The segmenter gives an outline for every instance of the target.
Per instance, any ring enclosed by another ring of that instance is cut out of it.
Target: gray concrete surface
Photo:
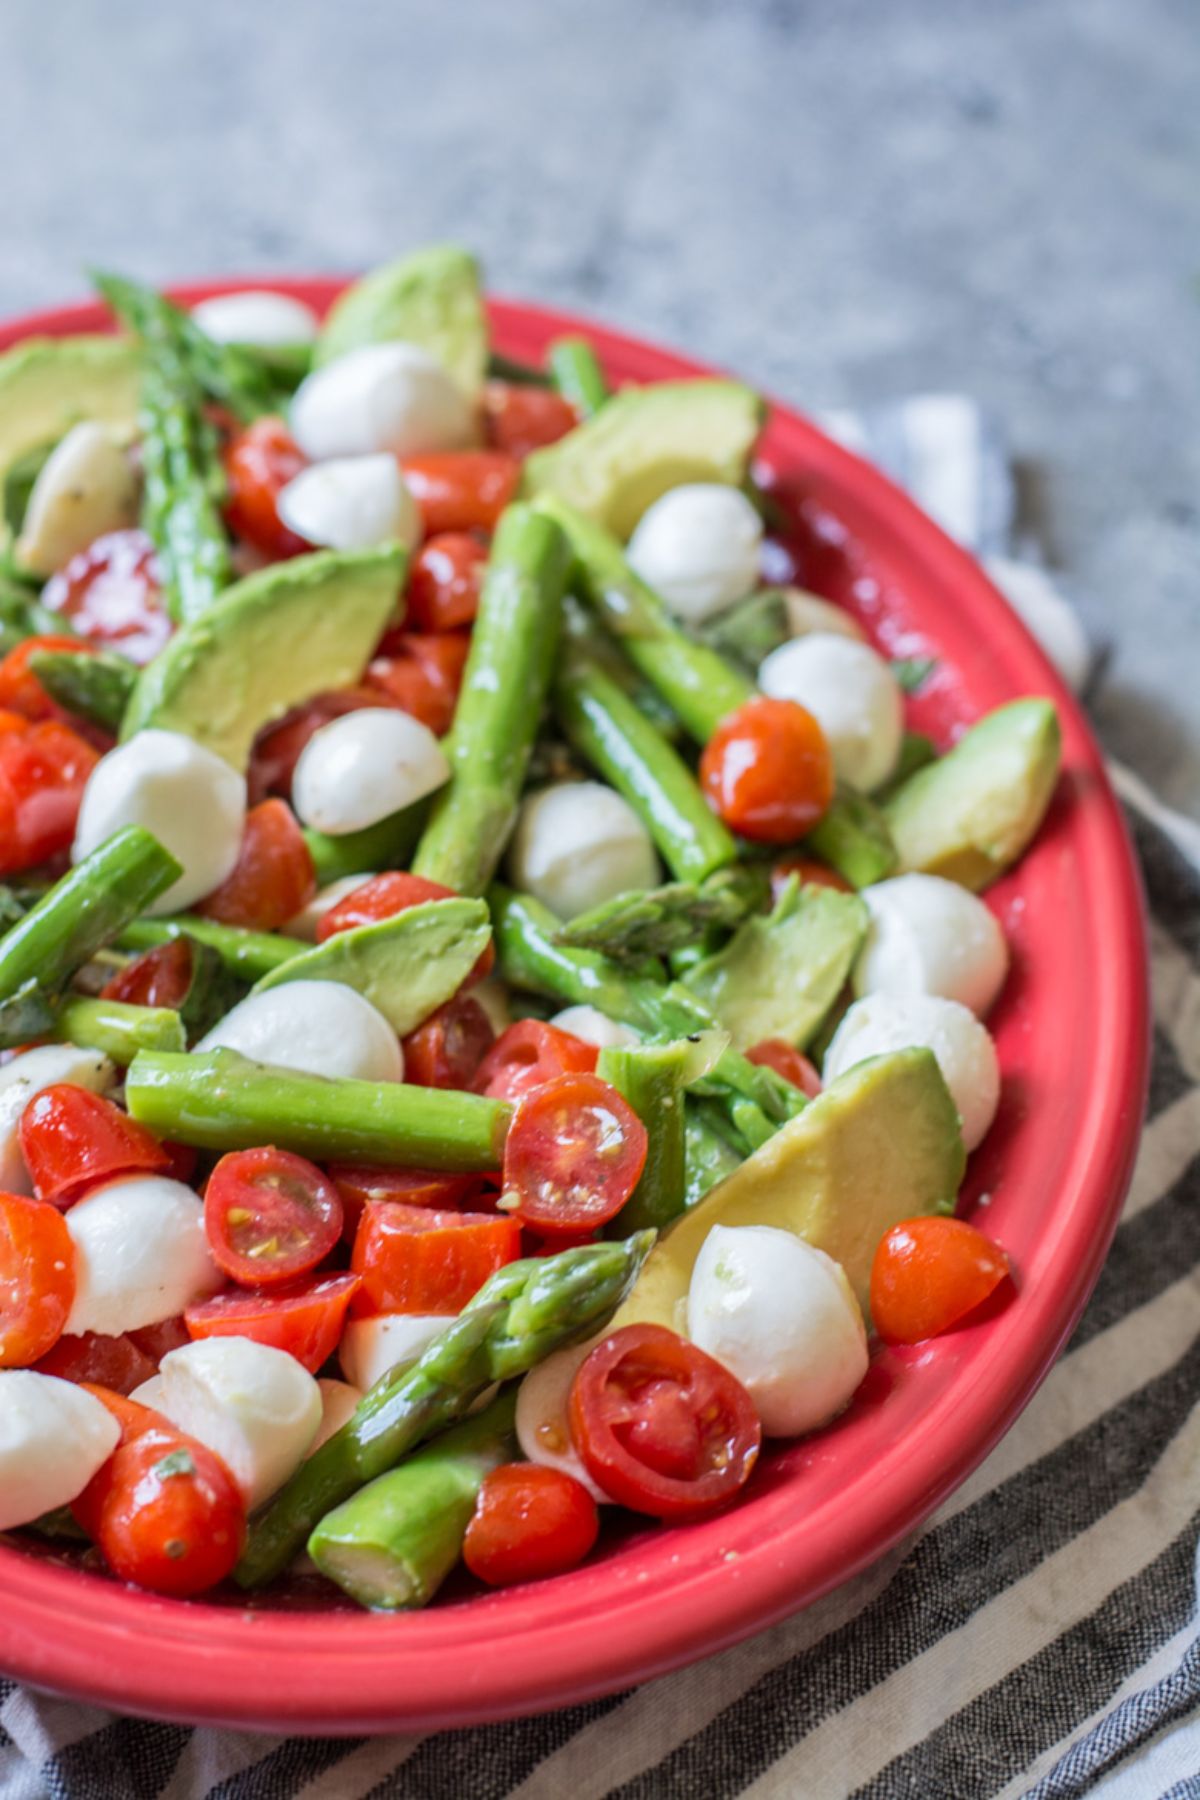
[[[430,237],[454,235],[479,247],[497,290],[576,305],[734,368],[802,405],[852,404],[929,387],[974,391],[1007,423],[1055,563],[1114,654],[1094,709],[1106,742],[1175,802],[1200,815],[1200,7],[1195,0],[598,0],[177,0],[155,5],[126,0],[4,0],[0,310],[78,294],[81,265],[96,259],[156,278],[221,271],[353,268]]]

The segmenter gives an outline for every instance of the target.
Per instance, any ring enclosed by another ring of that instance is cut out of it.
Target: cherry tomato
[[[766,1039],[745,1051],[747,1059],[754,1064],[768,1067],[805,1093],[810,1099],[815,1098],[822,1092],[821,1078],[811,1061],[792,1046],[780,1039]]]
[[[382,1313],[451,1314],[459,1312],[493,1272],[520,1256],[520,1230],[515,1220],[503,1215],[434,1210],[392,1202],[370,1203],[364,1208],[354,1243],[350,1267],[363,1279],[351,1309],[357,1317]]]
[[[187,997],[193,978],[193,957],[191,945],[185,937],[179,937],[136,956],[102,988],[102,997],[130,1004],[177,1010]]]
[[[579,420],[575,410],[568,401],[554,390],[527,385],[491,380],[485,384],[483,404],[485,428],[489,445],[514,457],[523,458],[535,450],[556,442],[577,426]]]
[[[328,1255],[340,1238],[343,1222],[342,1203],[336,1186],[321,1170],[301,1156],[269,1146],[228,1153],[217,1164],[208,1181],[204,1204],[206,1233],[214,1260],[233,1280],[245,1286],[274,1287],[311,1272]]]
[[[645,1126],[617,1090],[592,1073],[560,1075],[519,1099],[506,1139],[503,1176],[505,1192],[517,1195],[516,1219],[544,1234],[595,1229],[614,1217],[631,1196],[642,1173],[649,1145]]]
[[[111,647],[143,667],[164,648],[173,630],[173,623],[163,607],[157,555],[149,536],[138,528],[104,534],[75,556],[46,583],[41,599],[47,608],[64,616],[88,643],[98,647]]]
[[[515,1100],[561,1075],[574,1072],[594,1073],[599,1053],[597,1047],[547,1022],[533,1019],[515,1022],[503,1032],[481,1062],[473,1083],[474,1091],[494,1098]]]
[[[792,876],[798,876],[802,884],[827,887],[842,892],[854,892],[853,886],[834,869],[814,858],[797,855],[783,858],[773,865],[770,878],[772,900],[777,902]]]
[[[352,1243],[365,1206],[370,1202],[399,1202],[408,1206],[438,1209],[468,1209],[482,1198],[481,1178],[474,1174],[456,1175],[386,1167],[361,1167],[332,1163],[327,1170],[342,1198],[344,1217],[343,1238]]]
[[[157,1372],[157,1363],[127,1334],[112,1336],[93,1333],[63,1335],[37,1363],[37,1372],[81,1384],[95,1384],[122,1394],[130,1394]]]
[[[456,898],[455,890],[440,883],[404,871],[388,871],[366,879],[323,915],[317,926],[317,942],[321,943],[340,932],[392,918],[413,906],[432,901]],[[495,963],[495,948],[489,942],[462,985],[469,986],[489,975]]]
[[[437,736],[444,736],[452,724],[470,641],[466,633],[452,632],[436,634],[391,633],[388,639],[389,654],[374,657],[367,670],[366,683],[387,695],[391,701],[426,725]]]
[[[65,720],[67,715],[50,697],[29,667],[30,658],[43,651],[87,656],[93,653],[78,637],[48,634],[26,638],[0,659],[0,706],[22,715],[29,721],[41,721],[51,719]]]
[[[484,1056],[494,1041],[495,1034],[488,1015],[478,1001],[460,992],[436,1011],[402,1041],[405,1060],[405,1080],[413,1085],[463,1090],[468,1089]]]
[[[380,690],[361,687],[328,691],[293,709],[258,735],[254,745],[247,779],[251,804],[256,803],[269,792],[289,797],[296,763],[303,749],[317,730],[334,719],[364,708],[387,708],[397,704]]]
[[[680,1520],[708,1512],[728,1502],[747,1481],[761,1448],[761,1426],[749,1394],[730,1372],[698,1348],[662,1326],[647,1324],[623,1327],[602,1340],[581,1364],[571,1388],[569,1411],[571,1438],[590,1475],[608,1496],[633,1510],[666,1520]]]
[[[402,459],[401,470],[421,512],[427,537],[448,531],[492,530],[516,493],[521,474],[520,463],[513,457],[497,451],[436,452]]]
[[[283,799],[270,798],[252,807],[247,814],[238,860],[228,878],[195,908],[202,916],[227,924],[267,932],[280,928],[309,902],[317,888],[312,856],[291,808]]]
[[[339,1341],[350,1302],[361,1282],[357,1274],[331,1274],[258,1293],[232,1290],[185,1309],[184,1319],[193,1340],[216,1336],[243,1336],[291,1354],[312,1373],[316,1373],[332,1354]]]
[[[790,842],[805,835],[823,816],[833,795],[834,775],[828,744],[815,718],[795,702],[756,696],[722,721],[699,759],[701,783],[710,805],[731,829],[752,840],[771,843]]]
[[[491,1586],[502,1586],[559,1574],[577,1566],[593,1548],[599,1532],[599,1514],[595,1500],[582,1484],[564,1471],[536,1464],[517,1463],[500,1466],[485,1477],[464,1541],[464,1561],[472,1573]]]
[[[21,1151],[39,1197],[67,1209],[89,1187],[118,1175],[162,1172],[171,1160],[152,1134],[109,1100],[77,1085],[66,1083],[46,1087],[29,1099],[18,1126]]]
[[[43,1201],[0,1193],[0,1368],[27,1367],[49,1352],[59,1339],[75,1298],[75,1250],[61,1213]]]
[[[428,539],[414,558],[407,586],[407,623],[417,632],[440,633],[471,625],[476,616],[488,552],[479,539],[468,533],[441,533]]]
[[[870,1306],[874,1326],[886,1342],[913,1343],[943,1333],[982,1303],[1011,1271],[1006,1252],[968,1222],[952,1217],[934,1215],[917,1217],[893,1226],[880,1241],[873,1261],[870,1288]]]
[[[126,1334],[132,1343],[157,1367],[167,1354],[191,1341],[183,1315],[178,1315],[159,1322],[133,1330]]]
[[[233,533],[273,560],[291,557],[311,547],[280,520],[276,504],[281,490],[307,466],[307,461],[280,418],[267,417],[256,420],[232,438],[226,448],[223,459],[228,491],[224,517]]]
[[[8,731],[0,734],[0,875],[31,868],[67,851],[73,840],[83,789],[99,758],[97,751],[73,730],[53,719],[30,725],[24,732]]]

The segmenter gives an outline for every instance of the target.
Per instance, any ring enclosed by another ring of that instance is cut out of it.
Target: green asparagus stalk
[[[128,1066],[140,1051],[182,1052],[186,1046],[185,1030],[180,1014],[170,1009],[131,1005],[101,998],[72,997],[64,1002],[55,1014],[50,1034],[54,1039],[101,1051],[120,1066]]]
[[[92,272],[92,282],[119,318],[150,345],[169,345],[205,394],[246,422],[262,414],[279,411],[289,382],[274,380],[263,354],[249,347],[216,343],[195,324],[187,312],[151,288],[108,272]]]
[[[770,897],[770,875],[766,864],[741,864],[719,870],[700,883],[683,881],[621,895],[569,920],[558,932],[559,942],[572,948],[593,950],[620,960],[670,956],[702,939],[707,932],[732,930],[751,914],[763,908]]]
[[[311,854],[318,886],[323,887],[352,875],[376,873],[403,867],[410,857],[428,818],[428,803],[422,800],[372,825],[348,834],[334,837],[306,827],[303,832]]]
[[[29,658],[29,668],[49,695],[69,712],[115,734],[118,729],[138,674],[138,668],[123,656],[109,652],[81,655],[67,651],[39,651]]]
[[[324,1516],[367,1483],[395,1467],[414,1447],[460,1417],[492,1382],[514,1379],[559,1348],[582,1341],[604,1325],[631,1288],[653,1242],[653,1233],[639,1233],[623,1241],[585,1246],[550,1257],[511,1264],[491,1276],[461,1315],[432,1339],[415,1363],[384,1375],[368,1393],[350,1420],[301,1466],[255,1521],[235,1577],[244,1588],[256,1588],[279,1574]]]
[[[756,678],[758,668],[768,655],[793,636],[787,616],[786,596],[781,589],[764,589],[751,594],[719,614],[699,630],[702,641],[742,669],[752,679]]]
[[[662,1229],[684,1210],[686,1195],[684,1093],[687,1086],[691,1046],[685,1040],[665,1044],[601,1049],[596,1072],[623,1095],[648,1131],[647,1158],[635,1191],[608,1228],[611,1236],[647,1227]]]
[[[32,636],[55,635],[71,637],[76,635],[68,618],[43,606],[34,593],[22,586],[19,582],[0,576],[0,626],[18,642]]]
[[[869,886],[883,879],[895,869],[898,858],[885,818],[872,801],[843,783],[838,783],[830,808],[804,841],[805,846],[842,875],[856,889]]]
[[[488,375],[492,378],[512,384],[545,388],[551,386],[551,377],[546,371],[492,349],[488,359]]]
[[[711,1100],[689,1098],[684,1105],[685,1135],[685,1209],[693,1206],[710,1190],[740,1166],[745,1154],[737,1149],[730,1140],[729,1127],[716,1103]]]
[[[148,342],[140,414],[141,451],[144,480],[142,523],[159,552],[165,606],[176,622],[187,622],[206,612],[231,577],[229,542],[218,510],[223,484],[215,433],[204,412],[204,393],[172,341]]]
[[[378,1610],[408,1609],[427,1605],[460,1558],[464,1538],[485,1476],[518,1454],[514,1429],[516,1386],[505,1389],[483,1412],[443,1434],[392,1470],[376,1478],[322,1519],[308,1539],[308,1552],[320,1570],[360,1604]]]
[[[552,343],[547,355],[553,385],[575,408],[582,418],[589,418],[602,407],[609,395],[609,389],[592,345],[583,337],[565,337]]]
[[[165,918],[136,918],[123,928],[116,940],[117,948],[135,953],[154,948],[180,936],[186,936],[215,950],[230,971],[251,984],[311,948],[307,942],[278,934],[260,933],[211,921],[196,915],[180,914]]]
[[[513,824],[557,650],[563,590],[569,563],[568,548],[558,527],[525,505],[515,504],[504,512],[494,539],[452,730],[446,746],[453,774],[438,797],[413,859],[413,872],[469,895],[481,895],[492,877]]]

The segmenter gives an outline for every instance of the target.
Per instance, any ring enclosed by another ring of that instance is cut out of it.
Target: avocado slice
[[[984,889],[1018,859],[1037,831],[1050,803],[1061,762],[1061,731],[1054,705],[1045,698],[1027,698],[1000,707],[975,724],[945,757],[915,772],[888,799],[883,811],[899,854],[901,871],[920,871],[953,880],[975,892]]]
[[[288,961],[261,978],[252,991],[257,993],[293,980],[327,980],[341,982],[362,994],[390,1021],[399,1036],[406,1035],[455,994],[492,939],[488,905],[481,899],[456,898],[422,902],[388,919],[341,932]]]
[[[596,414],[554,444],[528,457],[523,468],[527,493],[557,495],[625,541],[645,510],[668,489],[689,482],[716,482],[739,486],[746,479],[750,456],[765,417],[764,403],[752,390],[731,380],[699,379],[625,388],[609,399]]]
[[[175,731],[202,743],[240,770],[245,768],[256,732],[319,691],[357,683],[396,608],[408,560],[402,547],[393,545],[367,551],[312,553],[262,569],[227,589],[207,611],[181,628],[136,681],[122,724],[122,739],[149,727]]]
[[[432,246],[386,264],[347,288],[337,299],[326,318],[316,345],[314,363],[316,367],[364,345],[398,340],[417,344],[436,358],[472,400],[478,395],[486,370],[490,342],[477,261],[466,251],[454,245]]]
[[[770,914],[750,916],[722,949],[687,971],[680,980],[710,1008],[741,1050],[768,1038],[779,1038],[801,1049],[814,1037],[845,983],[867,932],[867,906],[856,896],[817,885],[800,886],[793,877]]]
[[[140,347],[130,339],[114,336],[82,335],[63,339],[33,338],[0,355],[0,487],[15,464],[31,454],[47,450],[80,420],[93,420],[133,436],[137,417],[142,361]]]
[[[951,1211],[966,1163],[957,1113],[932,1052],[921,1047],[870,1059],[849,1070],[675,1223],[656,1244],[632,1292],[608,1328],[649,1321],[686,1332],[686,1300],[694,1262],[711,1226],[771,1225],[794,1232],[840,1263],[866,1313],[872,1260],[881,1237],[894,1225],[915,1215]]]

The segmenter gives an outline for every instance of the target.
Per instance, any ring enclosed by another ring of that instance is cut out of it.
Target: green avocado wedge
[[[393,341],[411,342],[434,356],[472,400],[481,388],[487,366],[489,337],[478,264],[472,255],[456,245],[430,246],[386,264],[347,288],[332,306],[316,344],[314,362],[317,367],[365,345]]]
[[[0,485],[18,459],[56,443],[73,424],[91,419],[133,436],[137,418],[142,367],[141,348],[130,339],[114,336],[82,335],[63,339],[33,338],[0,355]]]

